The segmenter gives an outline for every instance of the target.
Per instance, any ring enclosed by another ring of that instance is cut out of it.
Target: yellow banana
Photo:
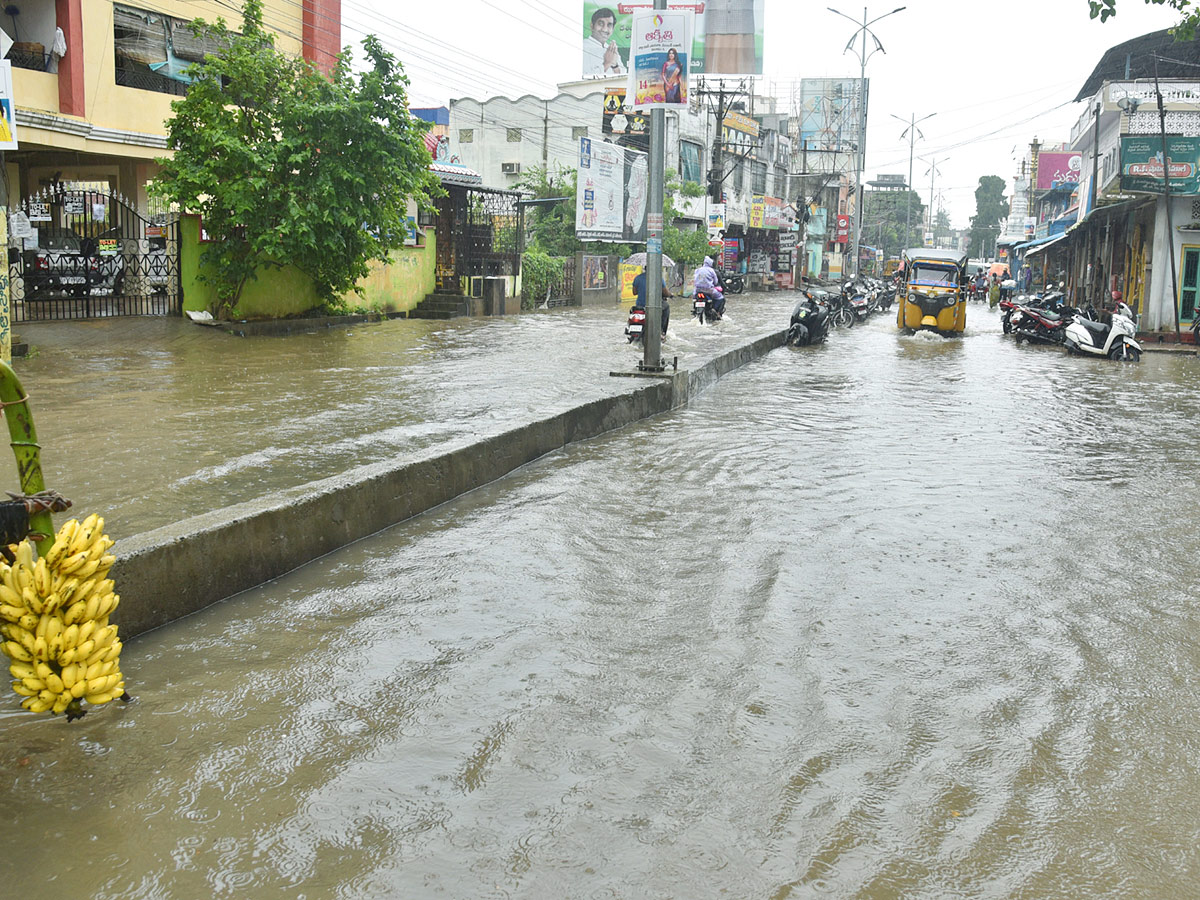
[[[91,696],[109,691],[121,680],[119,673],[111,673],[111,674],[88,680],[88,686],[87,695],[90,701]]]
[[[45,661],[50,659],[49,643],[43,637],[38,637],[34,639],[33,647],[30,652],[35,659]]]
[[[64,623],[68,626],[76,624],[82,621],[83,615],[86,610],[87,602],[83,600],[77,600],[65,609],[63,616]]]
[[[110,675],[115,667],[114,661],[98,661],[87,667],[83,677],[89,682],[99,677]]]
[[[34,692],[34,694],[47,689],[46,681],[36,676],[27,676],[20,681],[26,689]]]
[[[51,588],[51,576],[50,571],[44,559],[39,558],[34,565],[33,570],[33,583],[35,591],[43,597],[49,595]]]
[[[22,597],[25,607],[31,612],[40,616],[44,609],[44,600],[36,594],[31,587],[24,587],[22,590]]]
[[[53,704],[50,711],[56,715],[61,714],[66,711],[67,706],[72,702],[74,698],[70,692],[65,692],[60,694]]]
[[[89,549],[92,543],[102,530],[103,521],[95,514],[91,514],[81,523],[75,535],[68,546],[69,554],[75,554],[81,551]]]
[[[111,592],[98,597],[96,613],[92,619],[97,620],[107,618],[116,607],[118,602],[118,598],[116,594]]]
[[[123,644],[121,641],[117,640],[106,650],[102,652],[101,659],[105,661],[114,661],[118,660]]]
[[[73,575],[64,577],[60,576],[56,576],[54,590],[58,592],[63,598],[64,605],[68,605],[81,599],[86,601],[86,597],[79,593],[80,580]]]
[[[90,657],[96,649],[95,644],[93,640],[88,640],[77,645],[72,652],[71,661],[81,662],[85,662],[90,665]]]
[[[81,566],[74,570],[73,574],[81,580],[89,578],[99,570],[100,564],[100,560],[90,560],[84,562]]]
[[[89,693],[85,697],[88,703],[94,705],[102,705],[112,701],[120,695],[113,691],[110,691],[96,694]]]
[[[63,605],[64,599],[59,593],[52,591],[49,595],[45,597],[43,608],[43,615],[54,615]]]
[[[27,651],[32,654],[37,640],[36,636],[31,632],[22,630],[15,635],[13,639]]]
[[[16,639],[20,632],[24,630],[14,623],[9,623],[7,622],[0,626],[0,635],[5,639]]]
[[[36,676],[36,670],[32,663],[18,662],[15,661],[10,664],[9,670],[11,675],[15,678],[19,679],[30,676]]]
[[[60,676],[65,689],[70,690],[80,678],[80,665],[73,663],[63,667]]]
[[[33,658],[31,653],[22,645],[15,641],[10,640],[0,644],[0,650],[6,655],[15,660],[22,662],[32,662]]]
[[[78,628],[77,637],[75,644],[80,644],[92,638],[96,630],[96,623],[94,619],[81,623]]]
[[[15,624],[19,627],[27,631],[33,631],[37,626],[39,619],[37,615],[27,612]]]
[[[76,624],[72,624],[65,629],[62,636],[62,647],[64,651],[70,650],[76,647],[80,641],[81,626]]]
[[[29,697],[35,696],[38,692],[26,687],[21,680],[12,681],[12,688],[14,692],[22,696]]]
[[[64,690],[64,683],[60,676],[51,672],[43,679],[47,688],[55,694],[61,695]]]
[[[45,636],[48,642],[61,635],[64,629],[63,620],[59,616],[52,614],[42,616],[47,623],[45,630]]]
[[[25,569],[32,570],[34,564],[33,547],[31,542],[26,539],[15,545],[14,556],[18,566]]]
[[[99,609],[101,598],[98,594],[92,593],[87,600],[85,612],[81,621],[89,621],[94,620],[99,617]]]
[[[0,599],[0,617],[11,622],[17,622],[26,611],[23,604],[18,596],[16,604],[9,603],[6,599]]]
[[[85,696],[87,688],[87,680],[81,679],[76,681],[69,691],[70,694],[73,699],[81,699]]]
[[[100,649],[108,647],[116,638],[118,631],[117,625],[109,625],[102,628],[98,628],[92,633],[91,638],[95,645],[95,649]]]
[[[38,713],[48,711],[53,705],[52,701],[42,699],[40,695],[36,697],[29,697],[21,703],[24,708],[31,712]]]
[[[59,572],[64,576],[68,576],[77,575],[78,570],[82,568],[88,561],[88,554],[85,550],[70,555],[63,559],[59,567]]]
[[[56,570],[57,564],[64,554],[68,543],[62,539],[60,530],[60,533],[46,551],[42,558],[44,559],[48,568],[53,572]]]
[[[105,553],[99,557],[97,571],[107,574],[116,561],[115,555],[109,553]]]

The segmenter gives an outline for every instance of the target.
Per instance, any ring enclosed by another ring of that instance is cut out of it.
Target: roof
[[[1154,78],[1155,74],[1155,53],[1162,57],[1158,63],[1158,77],[1165,79],[1180,79],[1195,80],[1197,75],[1195,66],[1200,63],[1200,39],[1178,42],[1171,36],[1169,29],[1150,33],[1114,46],[1106,51],[1074,99],[1078,102],[1092,97],[1104,82]]]
[[[428,168],[444,183],[463,185],[482,185],[482,177],[479,173],[463,165],[454,163],[432,162]]]
[[[968,257],[967,253],[954,250],[931,248],[915,247],[904,251],[904,258],[916,261],[920,260],[947,263],[962,267],[966,265]]]

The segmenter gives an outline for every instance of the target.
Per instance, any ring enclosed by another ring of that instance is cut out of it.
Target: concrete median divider
[[[681,406],[722,376],[784,344],[785,331],[764,335],[691,369],[632,383],[626,392],[587,403],[489,437],[400,462],[378,463],[205,514],[121,540],[112,574],[122,601],[113,620],[120,625],[123,638],[133,637],[266,582],[348,544],[378,532],[500,478],[549,453]]]

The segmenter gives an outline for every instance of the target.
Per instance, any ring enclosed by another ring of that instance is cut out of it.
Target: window
[[[587,126],[572,126],[572,140],[577,140],[588,137],[589,131]]]
[[[202,61],[205,56],[217,53],[221,48],[217,40],[206,35],[195,36],[189,22],[154,12],[113,4],[113,19],[115,62],[115,82],[120,85],[183,96],[192,80],[187,71],[191,63]]]
[[[466,129],[459,129],[459,143],[473,143],[473,129],[466,128]]]
[[[759,162],[752,162],[752,179],[751,194],[763,195],[766,194],[767,180],[767,167],[765,163]]]
[[[778,166],[775,169],[775,181],[773,191],[773,195],[778,197],[785,198],[789,197],[788,186],[788,176],[786,168]]]
[[[522,128],[510,128],[512,127],[506,129],[506,136],[507,142],[513,143],[522,141]]]
[[[702,183],[701,148],[698,144],[687,141],[680,141],[679,150],[680,175],[684,181],[698,184]]]
[[[734,192],[738,193],[742,192],[744,185],[744,175],[745,165],[744,161],[739,159],[734,164]]]
[[[1185,248],[1180,289],[1180,305],[1179,318],[1183,321],[1193,321],[1196,315],[1198,287],[1200,289],[1200,249],[1192,248]]]

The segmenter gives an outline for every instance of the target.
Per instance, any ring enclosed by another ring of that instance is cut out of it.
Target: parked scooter
[[[805,346],[823,342],[827,336],[829,331],[831,315],[829,306],[824,302],[828,297],[822,292],[806,290],[792,312],[786,342],[790,346]]]
[[[1102,316],[1102,321],[1092,321],[1079,314],[1065,329],[1065,345],[1068,353],[1080,353],[1086,355],[1105,356],[1112,360],[1138,362],[1143,350],[1135,338],[1136,332],[1133,312],[1125,303],[1118,301],[1114,310]]]

